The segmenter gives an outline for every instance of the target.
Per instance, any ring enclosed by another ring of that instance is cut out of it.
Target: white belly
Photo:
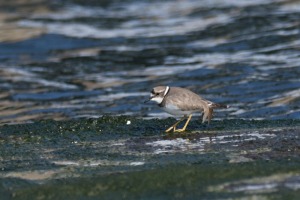
[[[189,115],[197,111],[184,111],[180,110],[177,106],[171,105],[167,105],[164,107],[162,107],[163,110],[168,113],[172,115],[178,116]]]

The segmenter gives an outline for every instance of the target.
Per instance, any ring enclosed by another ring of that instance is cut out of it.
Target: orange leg
[[[190,121],[192,117],[192,114],[190,114],[183,128],[181,129],[176,129],[178,130],[174,129],[174,132],[183,132],[187,129],[186,128]]]
[[[176,130],[176,126],[187,117],[185,116],[183,117],[173,125],[166,130],[165,132],[167,133],[171,131],[171,130],[175,131]]]
[[[166,130],[165,132],[167,132],[167,133],[171,131],[172,129],[174,133],[175,132],[182,132],[186,130],[186,128],[188,125],[192,117],[192,114],[190,114],[185,124],[182,129],[176,129],[176,126],[186,118],[186,116],[183,117],[173,125]]]

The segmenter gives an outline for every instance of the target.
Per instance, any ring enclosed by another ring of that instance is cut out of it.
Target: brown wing
[[[204,108],[208,108],[208,106],[206,100],[202,98],[198,95],[191,91],[187,89],[176,87],[171,87],[169,92],[167,96],[165,97],[165,101],[172,101],[172,104],[175,105],[180,108],[184,111],[197,110],[203,110]]]

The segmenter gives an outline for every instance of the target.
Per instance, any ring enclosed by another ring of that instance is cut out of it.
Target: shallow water
[[[246,118],[265,119],[300,118],[300,72],[299,1],[272,1],[244,1],[234,0],[226,1],[212,0],[158,1],[80,1],[76,0],[62,1],[36,1],[24,0],[17,3],[0,2],[2,30],[0,30],[0,123],[18,123],[29,122],[41,119],[53,119],[60,120],[74,118],[85,118],[98,117],[108,113],[115,115],[131,115],[148,118],[169,116],[153,105],[143,105],[143,101],[152,87],[158,85],[165,85],[186,87],[213,101],[230,105],[231,109],[218,111],[214,118]]]

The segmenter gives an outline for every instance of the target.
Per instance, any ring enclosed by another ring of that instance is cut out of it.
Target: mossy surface
[[[283,198],[294,199],[299,195],[300,171],[300,120],[264,120],[260,121],[252,120],[234,120],[214,121],[209,128],[194,119],[188,127],[190,131],[179,134],[165,134],[164,130],[176,120],[172,118],[145,120],[133,117],[122,116],[118,117],[106,116],[98,119],[59,121],[46,120],[30,124],[6,125],[0,127],[0,157],[1,161],[0,184],[0,192],[4,199],[60,199],[65,198],[82,199],[196,199],[200,197],[204,199],[237,198],[279,199]]]

